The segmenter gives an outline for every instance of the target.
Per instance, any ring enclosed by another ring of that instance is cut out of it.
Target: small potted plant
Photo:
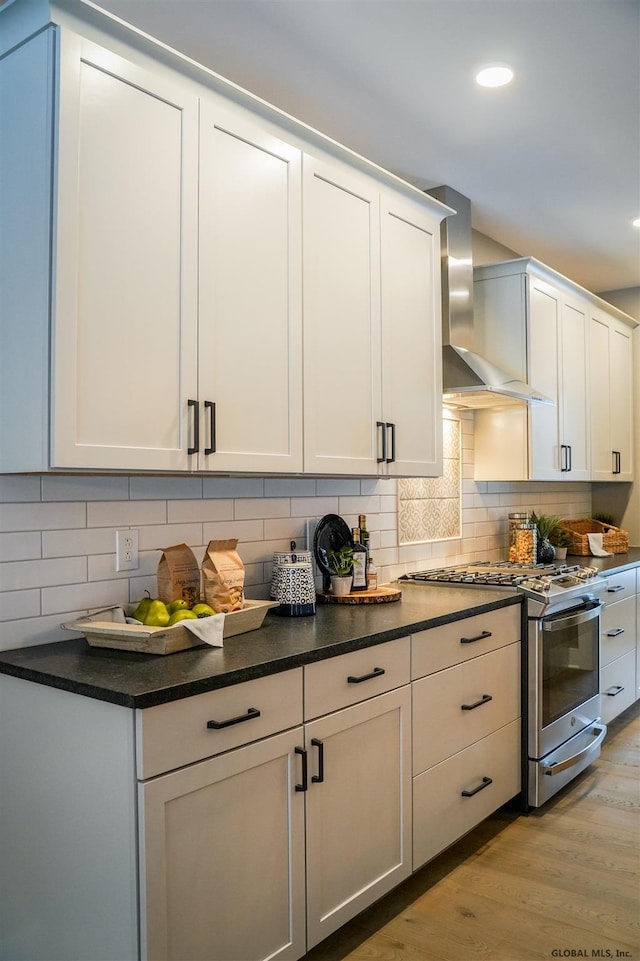
[[[552,535],[559,526],[559,518],[551,515],[539,514],[532,512],[530,520],[536,526],[538,535],[537,552],[537,563],[550,563],[555,559],[556,555],[555,548],[550,539]]]
[[[559,525],[552,530],[549,536],[549,540],[555,549],[557,560],[566,560],[568,549],[571,546],[572,540],[570,532],[565,528]]]
[[[327,560],[331,573],[331,590],[333,594],[341,596],[349,594],[351,590],[354,559],[354,552],[352,546],[344,545],[337,550],[328,552],[327,556]]]

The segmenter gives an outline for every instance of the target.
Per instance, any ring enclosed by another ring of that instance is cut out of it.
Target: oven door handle
[[[580,762],[586,756],[602,743],[607,733],[607,726],[594,725],[592,730],[595,740],[584,749],[576,754],[564,760],[554,764],[548,765],[541,763],[540,767],[544,775],[554,776],[561,773]]]
[[[598,604],[590,609],[584,609],[574,614],[567,617],[559,617],[554,620],[542,620],[542,627],[544,631],[550,632],[563,630],[580,624],[599,617],[603,606],[602,604]]]

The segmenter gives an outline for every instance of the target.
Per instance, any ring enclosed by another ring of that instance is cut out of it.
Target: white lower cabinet
[[[602,721],[609,723],[637,699],[637,645],[638,641],[637,616],[636,569],[631,569],[607,576],[608,585],[603,596],[604,604],[601,626],[601,669],[600,680]]]
[[[295,747],[301,743],[302,731],[298,728],[157,778],[139,787],[143,843],[141,856],[143,905],[142,957],[175,961],[245,961],[262,958],[294,959],[304,953],[304,796],[295,790]]]
[[[419,633],[412,638],[413,830],[413,871],[427,862],[521,791],[521,608],[517,606],[489,612]]]

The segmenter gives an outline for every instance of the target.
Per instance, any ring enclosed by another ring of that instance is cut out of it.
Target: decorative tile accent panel
[[[412,478],[400,479],[398,483],[398,533],[400,545],[416,544],[440,540],[460,538],[462,528],[461,482],[462,474],[461,429],[460,420],[444,417],[443,422],[443,476],[439,478]]]

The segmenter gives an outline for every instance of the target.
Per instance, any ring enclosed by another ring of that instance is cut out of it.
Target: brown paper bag
[[[190,548],[185,543],[164,549],[157,571],[157,584],[158,598],[166,603],[179,599],[183,599],[191,606],[200,600],[200,572],[196,558]]]
[[[216,540],[210,541],[202,563],[204,599],[217,613],[226,613],[230,611],[242,609],[244,601],[244,583],[245,573],[243,563],[236,549],[238,543],[237,539]]]

